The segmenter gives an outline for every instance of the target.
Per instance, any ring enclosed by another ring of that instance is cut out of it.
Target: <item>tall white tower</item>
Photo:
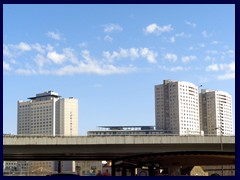
[[[155,110],[156,130],[162,130],[166,133],[181,135],[188,135],[192,134],[196,135],[200,134],[199,112],[198,91],[198,87],[192,83],[180,81],[164,80],[162,84],[155,86]]]
[[[226,92],[220,91],[202,89],[200,94],[199,94],[200,116],[201,124],[201,128],[204,132],[205,134],[216,135],[233,135],[233,131],[232,112],[232,98],[230,94]]]

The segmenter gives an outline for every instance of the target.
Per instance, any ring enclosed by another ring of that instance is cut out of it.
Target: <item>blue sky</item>
[[[161,84],[164,79],[168,79],[191,82],[197,85],[203,85],[203,88],[226,91],[232,95],[233,101],[233,122],[235,120],[235,5],[157,5],[152,5],[3,5],[3,133],[17,133],[17,100],[24,100],[38,93],[50,90],[56,91],[63,97],[74,97],[79,99],[79,135],[86,135],[87,130],[93,130],[102,125],[155,125],[154,104],[154,85]]]

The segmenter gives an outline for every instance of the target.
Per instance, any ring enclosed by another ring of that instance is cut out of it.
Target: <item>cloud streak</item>
[[[105,51],[103,52],[103,56],[106,60],[110,62],[114,62],[116,59],[129,58],[132,60],[139,58],[145,58],[149,63],[153,64],[157,62],[156,57],[157,59],[157,53],[147,48],[134,48],[124,49],[122,48],[118,51],[112,51],[114,52]]]
[[[10,71],[11,70],[10,65],[11,64],[9,64],[4,61],[3,62],[3,70],[6,71]]]
[[[119,32],[123,31],[123,29],[120,25],[116,24],[107,24],[109,25],[105,25],[104,28],[104,32],[107,33],[115,32]]]
[[[232,62],[228,64],[212,64],[206,67],[206,71],[215,72],[224,72],[224,74],[216,76],[218,80],[222,80],[235,79],[235,62]]]
[[[192,55],[188,56],[184,56],[182,57],[182,61],[183,63],[187,63],[191,61],[195,60],[198,58],[195,56]]]
[[[160,34],[165,32],[169,32],[173,30],[173,28],[171,24],[162,26],[157,25],[156,23],[153,23],[149,25],[144,29],[145,34],[151,34],[160,35]]]
[[[46,35],[51,38],[55,40],[61,40],[61,35],[59,33],[51,32],[47,32]]]
[[[164,57],[164,59],[170,61],[170,62],[174,62],[177,61],[178,58],[176,54],[172,53],[167,53]]]
[[[185,24],[190,26],[194,28],[196,28],[196,24],[188,21],[185,21]]]

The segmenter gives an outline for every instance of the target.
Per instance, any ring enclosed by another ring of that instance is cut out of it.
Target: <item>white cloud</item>
[[[126,49],[120,48],[119,54],[121,58],[127,58],[129,55],[128,51],[130,50]]]
[[[205,29],[203,32],[202,30],[202,35],[204,38],[208,38],[212,36],[212,34],[208,33]]]
[[[116,59],[127,58],[133,59],[140,58],[146,58],[149,63],[156,63],[157,61],[156,62],[157,53],[153,52],[155,51],[150,50],[147,48],[136,48],[124,49],[122,48],[118,51],[120,52],[114,51],[112,53],[108,51],[104,51],[103,53],[103,57],[110,62],[112,62]]]
[[[177,34],[174,36],[179,37],[189,38],[193,35],[190,34],[187,34],[184,32],[182,32]]]
[[[41,54],[37,54],[35,58],[34,59],[34,60],[39,67],[43,67],[45,63],[47,63],[48,62],[46,58],[42,55]]]
[[[66,59],[70,61],[70,62],[74,64],[78,64],[79,63],[79,59],[77,57],[74,53],[74,50],[70,48],[64,48],[63,50],[65,58]]]
[[[235,79],[235,73],[231,72],[229,73],[225,73],[224,75],[220,75],[216,78],[219,80],[222,80]]]
[[[153,23],[149,25],[144,29],[144,31],[146,34],[150,34],[152,33],[158,35],[159,35],[164,32],[169,32],[173,30],[172,25],[169,25],[159,26],[155,23]]]
[[[36,44],[32,44],[31,47],[37,51],[43,54],[44,52],[45,54],[45,49],[44,51],[45,48],[41,45],[38,43],[34,43]]]
[[[4,44],[3,47],[3,56],[7,56],[5,57],[10,58],[12,57],[12,55],[7,45]]]
[[[159,68],[165,70],[166,71],[175,72],[182,71],[186,71],[192,69],[189,67],[184,67],[180,66],[170,67],[171,68],[164,66],[159,66]]]
[[[173,36],[170,38],[170,42],[173,43],[175,42],[175,37]]]
[[[139,56],[139,50],[136,48],[130,48],[129,50],[129,54],[130,58],[134,59],[139,58],[140,54]]]
[[[54,51],[50,52],[48,52],[47,57],[51,60],[56,64],[62,64],[64,62],[65,58],[65,56],[61,54],[59,54]]]
[[[199,43],[201,44],[198,44],[200,48],[204,48],[205,46],[205,44],[203,43]]]
[[[196,27],[196,24],[188,21],[184,21],[186,22],[184,23],[194,28]]]
[[[209,54],[215,55],[219,53],[218,52],[217,50],[207,50],[206,53]]]
[[[10,71],[11,70],[10,65],[11,64],[9,64],[4,61],[3,62],[3,70],[6,71]]]
[[[164,56],[164,60],[165,59],[171,62],[175,62],[178,58],[176,54],[172,53],[168,53]]]
[[[207,61],[213,61],[211,62],[216,61],[216,58],[215,57],[207,56],[206,56],[204,60]]]
[[[116,57],[118,57],[118,53],[114,51],[112,54],[108,51],[104,51],[103,53],[103,57],[109,61],[109,62],[113,62]]]
[[[45,47],[47,51],[54,51],[54,47],[52,45],[48,44],[47,45],[46,47]]]
[[[215,40],[210,43],[211,44],[216,45],[221,43],[222,42],[218,41]]]
[[[105,25],[104,28],[104,32],[108,32],[109,34],[109,32],[118,31],[122,31],[123,29],[120,25],[116,24],[107,24],[109,25]]]
[[[217,78],[219,80],[235,79],[235,62],[232,62],[228,64],[214,64],[207,66],[206,71],[215,71],[215,72],[219,71],[223,71],[226,72],[222,75],[218,75]]]
[[[192,46],[191,46],[187,49],[192,50],[195,48]]]
[[[87,47],[87,43],[85,42],[83,42],[79,44],[79,47],[82,48],[86,48]]]
[[[20,45],[16,45],[16,48],[22,51],[30,51],[31,50],[31,46],[29,44],[22,42],[20,43],[18,44]]]
[[[230,58],[235,58],[235,51],[233,50],[229,50],[226,52]]]
[[[81,53],[82,57],[86,60],[85,61],[89,63],[90,61],[90,63],[94,61],[93,60],[90,55],[90,52],[88,50],[85,50],[81,51]]]
[[[212,64],[208,66],[207,65],[206,71],[218,71],[219,69],[218,64]]]
[[[38,73],[34,70],[32,69],[31,69],[18,69],[14,72],[17,74],[24,75],[34,75]]]
[[[190,69],[190,67],[187,67],[178,66],[170,68],[170,71],[174,72],[181,71],[185,71]]]
[[[113,40],[113,38],[111,36],[107,35],[104,37],[104,41],[108,42],[112,42]]]
[[[146,57],[149,63],[156,63],[156,61],[157,53],[155,53],[147,48],[141,48],[140,51],[140,55],[141,53],[142,57]]]
[[[77,66],[68,65],[53,72],[53,74],[60,75],[64,75],[81,74],[85,73],[90,74],[106,75],[115,74],[124,74],[134,72],[136,71],[136,68],[132,67],[117,67],[113,65],[102,65],[98,63],[95,61],[94,61],[90,63],[81,63]]]
[[[191,55],[189,56],[183,56],[182,58],[182,62],[187,63],[190,61],[198,59],[196,58],[198,57]]]
[[[58,33],[52,32],[48,32],[47,35],[49,37],[56,40],[61,40],[61,35]]]

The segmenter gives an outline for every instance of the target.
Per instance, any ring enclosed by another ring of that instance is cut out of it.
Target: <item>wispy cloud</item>
[[[191,34],[187,34],[184,32],[179,33],[175,34],[176,38],[177,37],[189,38],[193,36]]]
[[[187,67],[183,66],[185,67],[181,66],[168,67],[164,66],[159,66],[159,68],[166,71],[175,72],[182,71],[186,71],[191,69],[191,67]]]
[[[185,20],[185,24],[190,26],[194,28],[196,27],[196,24],[192,22],[186,21]]]
[[[123,30],[123,29],[120,25],[116,24],[107,24],[109,25],[105,25],[104,28],[104,32],[111,33],[109,32],[118,31],[119,32]]]
[[[213,41],[209,44],[216,45],[221,44],[221,42],[219,41],[213,40],[215,41]]]
[[[182,58],[182,62],[187,63],[193,60],[196,60],[198,58],[195,56],[191,55],[189,56],[183,56]]]
[[[43,53],[41,54],[45,53],[45,47],[44,47],[38,43],[34,43],[36,44],[32,44],[31,47],[40,53]]]
[[[205,54],[215,55],[219,53],[217,50],[209,50],[205,51],[207,53]]]
[[[4,61],[3,62],[3,70],[6,71],[10,71],[11,70],[10,65],[11,64],[9,64]]]
[[[159,35],[164,32],[169,32],[173,30],[172,26],[171,24],[162,26],[159,26],[155,23],[153,23],[149,25],[144,29],[145,34],[154,34]]]
[[[10,58],[12,57],[12,53],[10,51],[8,46],[4,44],[3,45],[3,56],[7,56],[5,57]]]
[[[223,71],[224,73],[224,74],[216,76],[218,77],[216,78],[220,80],[235,79],[235,62],[232,62],[228,64],[212,64],[206,67],[206,71],[215,71],[213,72]]]
[[[47,63],[48,63],[49,60],[46,58],[41,54],[37,54],[34,59],[34,60],[38,66],[38,67],[42,67]]]
[[[22,42],[17,45],[15,47],[21,51],[30,51],[31,50],[31,46],[29,44]]]
[[[175,43],[175,37],[173,35],[170,39],[171,44],[172,43]]]
[[[204,31],[201,32],[203,33],[201,33],[204,38],[208,38],[212,36],[212,34],[207,32],[205,29]]]
[[[133,60],[137,58],[144,58],[150,63],[155,63],[157,62],[156,57],[157,57],[157,53],[147,48],[136,48],[124,49],[122,48],[118,51],[112,51],[114,52],[104,51],[103,53],[103,57],[110,62],[112,62],[116,59],[129,58]]]
[[[51,38],[55,40],[61,40],[61,35],[59,33],[53,32],[47,32],[46,35]]]
[[[104,41],[108,42],[112,42],[113,40],[113,38],[111,36],[107,35],[104,37]]]
[[[216,61],[216,58],[215,57],[207,56],[203,59],[206,61],[212,61],[212,62]]]
[[[219,67],[218,64],[212,64],[208,66],[207,65],[206,71],[219,71]]]
[[[204,48],[205,46],[205,44],[204,43],[200,43],[197,45],[201,48]]]
[[[79,47],[82,48],[86,48],[87,47],[87,43],[85,42],[83,42],[79,44]]]
[[[72,63],[73,64],[78,64],[79,63],[79,59],[78,58],[75,54],[74,49],[70,48],[64,48],[63,51],[65,58],[66,59]]]
[[[35,70],[31,69],[18,69],[14,72],[17,74],[22,75],[36,75],[37,73]]]
[[[177,61],[178,58],[176,54],[172,53],[167,53],[164,57],[164,59],[169,60],[167,61],[173,62]]]
[[[229,72],[231,73],[226,73],[222,75],[219,75],[217,78],[217,79],[222,80],[236,79],[235,78],[235,73],[233,72]]]

